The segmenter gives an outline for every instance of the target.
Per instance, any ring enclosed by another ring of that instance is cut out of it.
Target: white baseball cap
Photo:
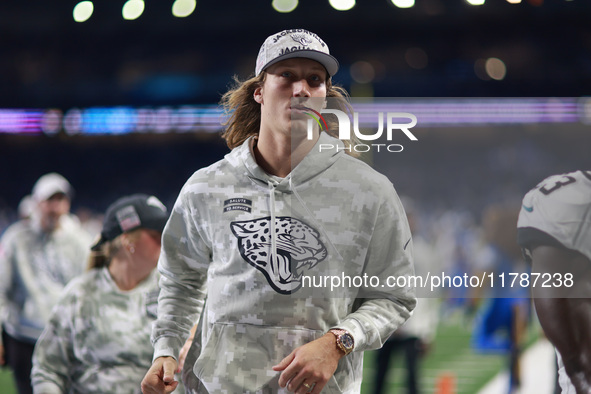
[[[307,58],[317,61],[325,67],[329,75],[332,76],[338,71],[339,65],[338,61],[329,52],[328,46],[319,36],[314,33],[304,29],[290,29],[279,32],[268,37],[261,47],[256,61],[255,76],[257,76],[268,67],[282,60],[290,58]]]
[[[37,202],[45,201],[57,193],[62,193],[66,195],[70,198],[72,197],[73,189],[69,182],[60,174],[53,172],[44,175],[38,179],[33,188],[32,193],[33,198]]]

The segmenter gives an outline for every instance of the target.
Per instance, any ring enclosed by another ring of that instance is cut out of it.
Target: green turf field
[[[505,356],[475,353],[470,346],[470,324],[461,317],[441,322],[433,347],[423,360],[419,371],[421,378],[420,387],[424,393],[437,393],[438,385],[447,377],[452,380],[457,394],[475,394],[506,365],[506,360]],[[395,357],[390,364],[390,371],[387,379],[388,387],[385,393],[405,393],[404,378],[404,365],[400,357]],[[367,351],[364,361],[364,376],[362,388],[362,393],[367,394],[373,393],[374,363],[376,353]]]
[[[0,393],[3,394],[16,394],[16,390],[14,386],[11,373],[5,368],[0,368]]]

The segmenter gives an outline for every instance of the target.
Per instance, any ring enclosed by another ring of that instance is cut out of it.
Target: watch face
[[[346,349],[352,349],[354,342],[352,336],[349,334],[346,333],[341,336],[341,342]]]

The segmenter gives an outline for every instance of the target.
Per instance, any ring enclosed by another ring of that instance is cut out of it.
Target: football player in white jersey
[[[565,174],[550,176],[525,195],[518,222],[518,240],[526,256],[533,262],[531,281],[535,305],[539,320],[546,335],[556,348],[559,367],[559,380],[563,394],[591,393],[591,190],[591,170],[582,170]],[[537,284],[533,282],[537,273]]]

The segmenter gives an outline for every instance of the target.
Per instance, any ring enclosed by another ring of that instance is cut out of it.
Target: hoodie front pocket
[[[201,353],[194,366],[194,373],[210,393],[247,393],[252,392],[275,393],[279,392],[278,379],[280,372],[273,371],[272,367],[278,363],[295,348],[312,341],[322,335],[321,331],[298,328],[272,327],[243,324],[232,324],[214,323]]]

